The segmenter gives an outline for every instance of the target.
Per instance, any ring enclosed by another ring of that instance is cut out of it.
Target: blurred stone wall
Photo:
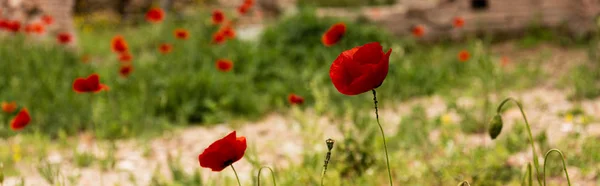
[[[54,19],[54,23],[45,29],[48,33],[67,32],[74,32],[72,16],[74,4],[74,0],[0,0],[0,16],[5,19],[12,20],[17,20],[21,22],[21,25],[25,25],[31,23],[40,21],[41,16],[46,15],[52,16]]]

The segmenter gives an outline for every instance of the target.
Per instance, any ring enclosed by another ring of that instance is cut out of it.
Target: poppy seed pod
[[[331,139],[327,139],[326,142],[328,149],[330,152],[332,150],[334,142],[335,141]]]
[[[496,139],[496,138],[501,132],[503,125],[502,117],[498,114],[494,116],[489,123],[490,129],[489,127],[489,132],[490,136],[492,139]]]

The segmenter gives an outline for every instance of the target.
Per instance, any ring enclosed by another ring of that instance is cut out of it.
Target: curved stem
[[[261,173],[262,169],[266,168],[270,170],[272,178],[272,179],[274,186],[276,186],[276,182],[274,172],[270,167],[265,166],[263,167],[262,167],[259,169],[258,176],[257,180],[258,182],[257,186],[260,186]]]
[[[386,157],[387,168],[390,185],[391,186],[393,186],[393,184],[390,166],[389,162],[389,158],[386,141],[384,131],[381,125],[379,120],[377,103],[378,103],[376,95],[376,90],[374,89],[372,89],[374,105],[375,105],[375,110],[377,123],[379,127],[381,133],[384,146],[385,153]]]
[[[458,185],[459,186],[471,186],[469,182],[465,180],[465,181],[460,182]]]
[[[547,160],[550,153],[551,154],[552,152],[556,152],[560,154],[563,166],[563,169],[565,173],[568,183],[569,186],[571,186],[571,182],[569,176],[566,166],[564,154],[559,150],[557,149],[551,149],[545,154],[543,170],[543,177],[544,175],[543,185],[546,186],[546,175],[545,173]]]
[[[233,164],[230,165],[232,169],[233,170],[237,180],[239,186],[241,186],[241,183],[239,178],[237,172],[233,166]]]
[[[532,150],[532,154],[534,163],[533,167],[535,168],[535,176],[537,179],[539,184],[542,185],[542,182],[539,176],[539,169],[538,171],[539,162],[536,153],[533,136],[531,130],[530,125],[524,112],[521,103],[514,99],[509,97],[510,98],[507,98],[503,101],[501,103],[498,107],[497,109],[497,113],[499,114],[504,104],[505,104],[509,101],[513,101],[519,108],[526,125],[529,137]]]

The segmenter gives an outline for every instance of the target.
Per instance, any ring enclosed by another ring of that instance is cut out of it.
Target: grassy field
[[[237,170],[244,185],[257,184],[257,172],[264,164],[273,167],[278,185],[320,185],[327,137],[336,140],[325,178],[325,185],[387,185],[388,181],[385,155],[374,113],[372,95],[368,93],[352,96],[341,95],[332,84],[328,75],[331,64],[342,51],[374,41],[380,42],[384,49],[392,48],[388,74],[383,84],[377,88],[381,120],[386,134],[392,176],[396,185],[455,185],[465,180],[474,185],[520,185],[525,178],[527,164],[533,161],[527,128],[514,104],[510,103],[500,110],[504,117],[505,128],[497,139],[490,140],[488,122],[496,113],[496,108],[504,98],[511,96],[522,101],[531,123],[541,172],[545,152],[556,147],[564,152],[572,182],[578,185],[600,185],[600,150],[595,107],[598,101],[597,37],[583,41],[568,38],[540,28],[531,29],[525,37],[502,43],[493,38],[475,38],[459,42],[421,43],[413,36],[395,37],[372,24],[317,17],[309,8],[296,14],[270,23],[256,40],[231,39],[222,44],[214,44],[212,40],[219,27],[212,24],[208,10],[176,18],[169,16],[159,24],[145,24],[134,26],[106,26],[101,23],[79,23],[77,49],[57,45],[53,36],[39,42],[24,34],[8,35],[0,39],[0,101],[13,101],[29,110],[32,120],[24,130],[12,131],[8,125],[14,114],[0,113],[0,161],[3,166],[2,172],[8,185],[74,185],[99,184],[90,180],[90,174],[106,175],[99,185],[237,185],[230,168],[218,173],[199,167],[197,155],[212,142],[234,130],[248,138],[248,149]],[[128,42],[134,70],[128,77],[119,76],[120,59],[110,48],[111,38],[121,34]],[[110,90],[92,94],[80,94],[72,90],[74,79],[97,73]],[[551,185],[566,185],[560,156],[551,155],[548,159],[546,178]],[[333,23],[346,22],[347,31],[342,40],[332,47],[322,46],[321,36]],[[218,59],[230,59],[234,65],[231,71],[219,71],[215,63]],[[184,28],[191,34],[187,40],[178,39],[172,34],[176,28]],[[133,156],[146,163],[136,169],[124,168]],[[288,102],[288,95],[294,93],[304,98],[304,104],[294,105]],[[157,49],[162,42],[173,45],[172,53],[162,54]],[[461,51],[469,52],[469,59],[461,60],[458,56]],[[262,184],[272,185],[267,173],[261,179]],[[583,58],[572,58],[570,51]],[[555,59],[562,54],[566,61]],[[503,53],[503,46],[511,49]]]

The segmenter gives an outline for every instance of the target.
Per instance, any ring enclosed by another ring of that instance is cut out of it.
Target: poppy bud
[[[489,129],[489,133],[491,138],[494,139],[500,134],[502,129],[503,125],[502,117],[498,114],[494,116],[489,123],[490,128]]]
[[[331,139],[327,139],[326,142],[328,149],[330,152],[332,150],[334,142],[335,141]]]

